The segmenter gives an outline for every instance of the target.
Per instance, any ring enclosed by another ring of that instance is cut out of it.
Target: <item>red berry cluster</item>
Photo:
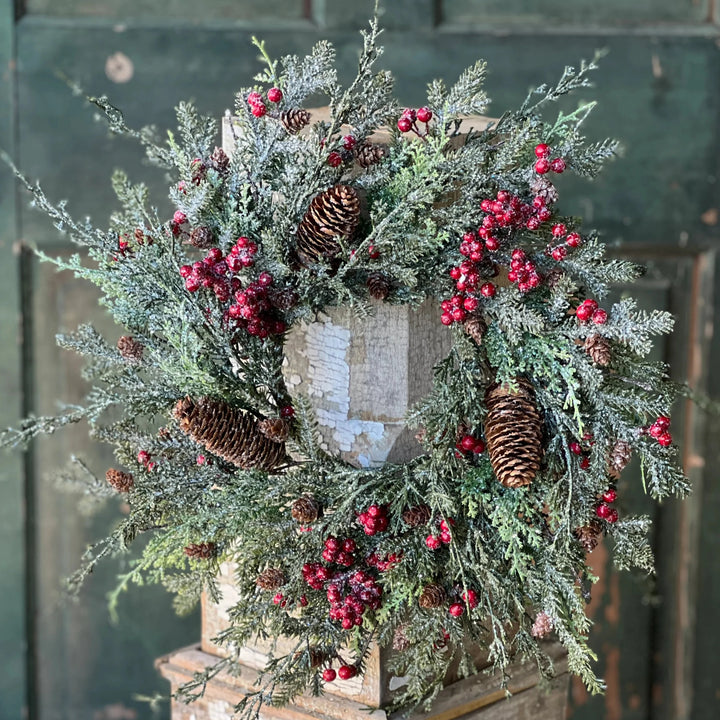
[[[534,167],[535,171],[539,174],[547,174],[550,170],[560,175],[566,168],[566,164],[564,159],[558,156],[550,161],[551,147],[544,143],[541,143],[535,146],[535,154],[537,158]]]
[[[248,93],[247,101],[253,115],[258,118],[264,116],[267,112],[267,106],[262,94],[256,91]],[[267,99],[269,102],[276,103],[280,102],[283,98],[283,93],[279,88],[274,87],[267,91]]]
[[[268,297],[268,291],[273,282],[273,278],[267,271],[259,274],[258,280],[251,283],[244,289],[236,291],[234,297],[236,302],[228,307],[228,315],[235,320],[238,325],[245,328],[249,334],[264,339],[270,335],[278,335],[284,333],[287,328],[285,322],[274,317],[272,305]]]
[[[608,319],[608,315],[606,311],[598,306],[598,304],[595,300],[587,299],[580,304],[576,310],[576,317],[580,323],[585,324],[591,321],[595,324],[605,324]]]
[[[330,535],[324,542],[324,549],[322,553],[322,557],[326,562],[339,564],[345,567],[349,567],[354,564],[356,559],[354,554],[358,548],[353,538],[347,538],[342,541]]]
[[[508,275],[508,279],[517,285],[519,290],[524,293],[536,288],[541,284],[542,280],[535,264],[530,260],[522,249],[517,248],[512,251],[510,269]]]
[[[669,431],[670,421],[669,417],[662,415],[657,418],[655,422],[647,428],[647,432],[651,437],[655,438],[662,447],[666,447],[672,444],[672,436]]]
[[[397,122],[397,126],[400,131],[404,133],[412,131],[421,138],[427,135],[427,126],[433,116],[432,111],[427,107],[422,107],[418,109],[406,108]],[[425,130],[421,131],[417,125],[417,121],[425,124]]]
[[[619,517],[617,509],[611,506],[617,498],[617,492],[614,488],[610,487],[601,496],[602,500],[596,507],[596,513],[598,517],[605,520],[609,523],[613,523],[617,522]]]
[[[325,682],[333,682],[338,677],[342,680],[349,680],[357,675],[357,667],[353,665],[344,664],[340,666],[337,672],[332,668],[327,668],[322,672],[322,677]]]
[[[392,553],[387,554],[382,558],[375,553],[373,553],[367,557],[365,561],[368,566],[376,568],[380,572],[385,572],[395,566],[402,558],[402,554]]]
[[[479,438],[477,438],[470,434],[464,434],[456,444],[456,456],[460,457],[464,457],[466,453],[481,454],[485,449],[485,444],[483,440]]]
[[[483,245],[475,233],[465,233],[460,248],[461,253],[469,258],[450,270],[450,277],[455,281],[458,292],[449,299],[443,300],[441,304],[441,322],[447,326],[451,325],[455,322],[463,322],[467,317],[467,313],[473,313],[479,306],[480,302],[476,295],[480,279],[480,273],[478,262],[483,258]],[[486,282],[479,287],[479,291],[482,296],[488,298],[494,296],[496,289],[494,283]]]
[[[427,547],[431,550],[437,550],[444,544],[450,544],[452,540],[451,528],[455,524],[453,518],[448,518],[448,520],[442,519],[439,523],[439,535],[430,534],[426,538],[425,542]]]
[[[346,573],[334,577],[327,589],[327,598],[330,604],[329,616],[333,620],[340,621],[342,628],[348,630],[355,626],[361,626],[363,622],[363,615],[367,609],[376,610],[381,606],[382,588],[372,576],[366,572],[360,570],[353,573]]]
[[[289,604],[293,604],[294,601],[290,598],[281,593],[276,593],[273,598],[273,603],[280,606],[281,608],[285,608]],[[306,607],[308,605],[308,601],[305,595],[303,595],[299,598],[298,602],[302,607]]]
[[[152,457],[149,452],[145,450],[138,451],[137,459],[138,463],[146,468],[148,471],[152,471],[157,464],[153,461],[152,462]]]
[[[563,223],[556,223],[551,230],[553,237],[556,241],[564,240],[563,244],[549,247],[547,252],[555,260],[559,262],[565,259],[568,254],[568,248],[577,248],[581,243],[581,236],[576,232],[567,233],[567,226]]]
[[[365,511],[358,514],[357,517],[358,522],[363,526],[365,534],[371,536],[386,530],[388,526],[387,506],[381,506],[373,504]]]
[[[569,442],[569,450],[574,454],[581,457],[579,465],[582,470],[586,470],[590,468],[590,460],[589,458],[590,450],[582,446],[580,442],[576,441]],[[587,433],[583,436],[583,440],[590,446],[594,444],[592,440],[592,434]]]
[[[123,235],[118,238],[118,247],[116,252],[111,256],[112,262],[117,262],[121,258],[125,257],[133,252],[126,237]]]
[[[525,203],[517,196],[506,190],[499,190],[494,199],[487,198],[481,201],[480,208],[486,214],[478,231],[479,236],[483,239],[488,250],[495,251],[500,247],[500,235],[503,230],[519,230],[525,228],[532,230],[539,228],[541,223],[549,219],[552,213],[541,196],[536,196],[531,204]]]

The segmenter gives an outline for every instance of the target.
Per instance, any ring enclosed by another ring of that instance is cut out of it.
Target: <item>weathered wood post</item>
[[[307,395],[314,406],[326,448],[363,467],[389,461],[404,462],[422,450],[404,421],[407,410],[430,391],[433,365],[450,351],[450,334],[438,321],[437,305],[428,301],[416,310],[376,302],[374,317],[359,319],[347,308],[329,310],[314,322],[292,329],[286,342],[285,380],[291,392]],[[480,675],[462,680],[448,676],[446,688],[438,697],[427,720],[481,717],[485,720],[563,720],[568,684],[562,652],[556,650],[558,675],[549,688],[539,689],[535,665],[516,666],[508,686],[514,697],[507,701],[496,677]],[[386,669],[388,651],[375,648],[368,660],[365,675],[326,684],[324,697],[301,696],[291,706],[262,708],[261,717],[285,719],[333,718],[339,720],[367,720],[369,707],[376,708],[388,702],[394,692],[402,687],[405,679],[391,676]],[[157,661],[160,672],[171,682],[173,690],[229,652],[212,640],[229,625],[228,612],[236,600],[231,567],[225,566],[219,579],[223,597],[217,606],[204,597],[202,605],[202,637],[200,645],[180,650]],[[233,708],[252,687],[267,659],[268,646],[258,643],[239,649],[241,668],[239,675],[220,674],[210,682],[203,697],[189,706],[173,701],[172,720],[218,720],[231,717]],[[224,126],[224,149],[232,152],[232,134],[227,117]],[[386,713],[376,709],[371,717],[384,720]],[[324,114],[322,110],[312,112],[315,120]],[[282,640],[278,642],[276,653],[282,651]]]

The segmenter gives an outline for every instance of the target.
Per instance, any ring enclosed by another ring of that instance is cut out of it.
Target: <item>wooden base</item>
[[[408,720],[474,720],[564,720],[569,680],[565,658],[561,655],[555,662],[557,677],[550,682],[548,687],[538,687],[537,668],[531,663],[516,666],[510,674],[509,689],[512,695],[509,699],[499,686],[497,677],[480,674],[454,683],[443,690],[436,699],[429,713],[416,712]],[[172,720],[224,720],[232,717],[234,707],[248,691],[256,690],[257,670],[243,665],[237,676],[222,672],[209,683],[202,698],[188,705],[172,700]],[[319,697],[304,695],[285,707],[264,706],[261,712],[261,720],[394,720],[382,710],[369,710],[368,706],[349,699],[326,694]],[[174,652],[156,661],[159,671],[171,684],[173,692],[197,673],[217,662],[218,657],[204,652],[197,645]]]

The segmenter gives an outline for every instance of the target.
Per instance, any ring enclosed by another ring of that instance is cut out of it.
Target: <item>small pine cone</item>
[[[207,175],[207,167],[201,160],[197,159],[192,163],[191,170],[192,171],[191,178],[191,182],[195,185],[200,185],[202,181],[204,181]]]
[[[106,471],[106,479],[109,485],[113,487],[118,493],[127,493],[134,486],[134,479],[133,475],[113,468],[111,468]]]
[[[144,230],[140,228],[136,228],[134,232],[134,236],[135,242],[139,245],[147,244],[148,245],[153,245],[153,238],[149,235],[146,234]]]
[[[600,522],[594,519],[586,525],[575,529],[574,534],[587,553],[592,552],[598,544],[600,535],[602,532],[602,526]]]
[[[308,651],[309,657],[309,663],[311,668],[315,668],[319,667],[328,661],[329,659],[328,655],[320,650],[316,647],[311,646]],[[294,655],[294,659],[296,662],[300,660],[303,654],[303,651],[297,651]]]
[[[353,236],[357,228],[360,216],[360,200],[358,194],[351,186],[340,184],[331,187],[314,198],[297,230],[297,257],[303,265],[311,265],[323,259],[330,259],[340,251],[341,247],[335,238],[339,236],[349,238]]]
[[[618,440],[615,444],[611,452],[609,460],[609,467],[611,475],[617,478],[630,461],[632,454],[632,448],[628,443],[622,440]]]
[[[422,504],[417,506],[411,507],[403,511],[402,516],[403,521],[410,527],[418,527],[426,524],[430,521],[432,514],[431,508],[428,505]]]
[[[374,298],[380,300],[385,300],[389,295],[391,288],[391,283],[388,277],[384,274],[380,272],[373,272],[368,275],[366,283],[370,294]]]
[[[144,345],[140,342],[136,340],[131,336],[127,335],[123,335],[118,339],[117,348],[121,356],[127,361],[134,364],[139,363],[142,357],[144,350]]]
[[[282,570],[274,568],[267,568],[256,578],[256,585],[264,590],[270,591],[278,589],[286,583],[286,579]]]
[[[189,397],[177,401],[173,413],[181,430],[210,452],[243,469],[257,468],[262,470],[271,471],[281,463],[285,456],[285,445],[281,442],[274,442],[265,437],[260,430],[258,421],[251,415],[231,406],[225,402],[207,397],[201,397],[196,401]]]
[[[470,316],[464,323],[465,332],[480,346],[484,335],[487,330],[487,324],[481,315],[476,314]]]
[[[215,247],[215,238],[212,232],[208,227],[200,226],[192,230],[189,237],[189,242],[194,246],[201,249],[209,249]]]
[[[524,379],[516,378],[517,392],[513,392],[507,385],[493,385],[486,391],[485,402],[488,410],[484,428],[488,451],[493,469],[499,481],[508,488],[517,488],[530,484],[539,470],[542,457],[543,421],[535,402],[532,385]]]
[[[545,283],[549,289],[554,289],[557,284],[564,275],[565,274],[561,269],[556,267],[550,270],[545,277]]]
[[[229,170],[230,159],[221,147],[215,147],[211,157],[211,164],[216,171],[221,174],[225,174]]]
[[[292,518],[299,523],[306,525],[316,521],[320,514],[320,504],[311,496],[307,495],[297,499],[292,503],[291,512]]]
[[[544,612],[537,613],[537,615],[531,630],[532,636],[539,639],[546,638],[551,633],[554,628],[553,620]]]
[[[273,306],[278,309],[284,311],[289,310],[296,305],[299,299],[297,292],[290,288],[286,288],[281,290],[273,289],[268,293],[268,298]]]
[[[212,542],[204,542],[200,543],[192,543],[184,548],[184,553],[189,557],[195,559],[211,559],[216,553],[216,545]]]
[[[290,431],[290,424],[285,418],[268,418],[259,422],[259,431],[267,438],[272,441],[278,443],[284,443],[288,438]]]
[[[418,600],[419,606],[425,609],[435,609],[441,607],[445,602],[447,598],[447,594],[442,586],[435,584],[428,584],[423,590]]]
[[[552,204],[557,202],[559,195],[557,190],[552,182],[545,178],[537,176],[534,179],[531,184],[531,189],[534,194],[542,198],[546,204]]]
[[[594,363],[601,366],[606,366],[610,364],[612,357],[611,343],[608,339],[599,334],[595,333],[587,337],[583,347]]]
[[[356,159],[359,165],[365,169],[380,162],[384,156],[384,150],[381,146],[373,144],[369,142],[365,142],[356,149]]]
[[[400,625],[395,630],[393,636],[392,647],[394,650],[402,652],[406,650],[412,645],[407,635],[407,625]]]
[[[280,114],[280,119],[287,132],[291,134],[296,134],[309,124],[311,117],[310,113],[306,110],[301,108],[291,108],[291,109],[284,111]]]

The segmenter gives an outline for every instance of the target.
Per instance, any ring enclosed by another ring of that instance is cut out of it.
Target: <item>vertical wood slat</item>
[[[22,458],[16,454],[11,456],[4,454],[0,468],[0,603],[0,656],[3,670],[0,674],[0,718],[21,718],[26,711],[27,689],[25,626],[25,578],[24,471]],[[21,389],[22,385],[19,338],[21,312],[20,307],[20,264],[17,252],[17,197],[12,175],[7,167],[0,163],[0,334],[0,391],[3,401],[0,407],[0,427],[16,423],[22,409]],[[0,108],[0,144],[11,156],[15,155],[16,114],[15,93],[15,8],[12,0],[0,0]]]

